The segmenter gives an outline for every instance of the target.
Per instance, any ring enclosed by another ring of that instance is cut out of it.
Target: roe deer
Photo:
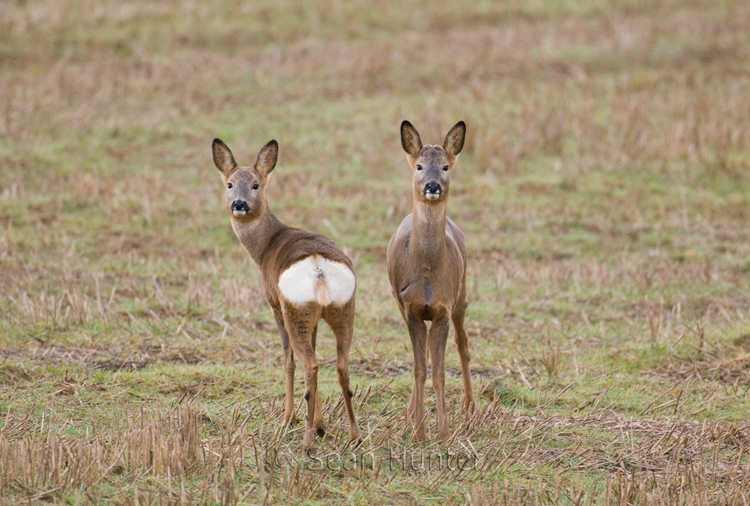
[[[283,346],[286,387],[284,422],[292,422],[294,407],[294,391],[295,353],[299,357],[304,368],[307,408],[307,419],[303,447],[308,450],[314,442],[316,430],[319,436],[325,432],[325,425],[317,386],[318,366],[315,353],[318,321],[322,318],[329,324],[335,336],[337,353],[337,373],[349,419],[351,439],[358,440],[361,434],[353,409],[350,385],[348,357],[353,335],[356,281],[351,260],[333,241],[322,235],[291,227],[280,222],[270,210],[264,191],[277,161],[279,144],[273,139],[261,149],[253,167],[239,167],[230,150],[221,140],[215,139],[212,146],[214,163],[221,173],[226,190],[225,203],[234,232],[244,248],[260,268],[266,297],[273,311]]]
[[[437,400],[437,416],[439,437],[446,438],[449,434],[445,403],[445,385],[444,360],[450,319],[454,327],[456,344],[460,358],[464,387],[464,409],[471,411],[474,407],[469,366],[470,357],[467,335],[464,328],[464,316],[468,304],[466,300],[466,261],[467,255],[463,232],[446,216],[451,171],[464,144],[466,127],[463,121],[456,124],[446,136],[443,146],[422,145],[418,132],[407,120],[401,124],[401,142],[413,171],[413,212],[404,219],[390,240],[387,251],[387,262],[389,279],[402,316],[408,327],[414,354],[414,383],[408,409],[418,439],[425,439],[424,406],[424,390],[427,373],[428,347],[431,355],[433,386]],[[428,336],[425,320],[432,320]]]

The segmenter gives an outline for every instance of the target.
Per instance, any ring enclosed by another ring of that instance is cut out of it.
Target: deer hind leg
[[[464,399],[463,408],[470,413],[474,412],[475,402],[472,389],[470,368],[469,366],[471,357],[469,352],[468,339],[464,326],[464,322],[465,312],[468,305],[464,299],[457,304],[452,315],[452,320],[455,333],[455,340],[460,359],[464,389]]]
[[[318,436],[324,435],[326,426],[325,421],[323,414],[319,390],[315,397],[315,414],[313,420],[313,424],[316,429]],[[311,339],[313,350],[315,353],[316,347],[318,325],[316,324],[313,329]]]
[[[301,361],[304,369],[305,387],[304,397],[307,403],[307,416],[305,434],[302,447],[307,451],[314,444],[316,428],[314,424],[316,411],[316,398],[318,394],[317,382],[318,376],[318,364],[312,342],[313,330],[320,317],[321,307],[315,303],[308,303],[300,306],[296,306],[290,303],[284,303],[283,308],[285,326],[289,334],[291,346]]]
[[[444,360],[450,323],[447,314],[442,317],[433,321],[429,333],[429,343],[432,365],[432,377],[433,387],[436,395],[437,413],[438,431],[440,439],[446,439],[449,435],[449,429],[447,419],[445,403],[445,381]]]
[[[425,384],[427,373],[427,329],[423,320],[409,316],[407,323],[413,350],[414,358],[414,384],[411,395],[408,411],[418,439],[426,439],[425,426],[424,399]]]
[[[284,418],[285,423],[292,423],[294,416],[294,377],[296,364],[288,333],[285,327],[283,316],[281,308],[273,310],[281,340],[284,356],[285,384],[285,398],[284,403],[285,407]]]
[[[336,340],[337,360],[337,374],[349,420],[351,440],[359,440],[361,436],[361,432],[358,426],[352,400],[353,393],[350,387],[349,362],[349,352],[353,336],[354,308],[354,302],[353,298],[350,302],[343,306],[330,309],[325,316],[326,320],[331,327]]]

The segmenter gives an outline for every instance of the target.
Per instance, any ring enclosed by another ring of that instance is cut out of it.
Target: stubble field
[[[220,504],[270,503],[611,504],[740,504],[750,501],[750,402],[750,5],[740,0],[429,2],[242,2],[25,0],[0,3],[0,501],[5,503]],[[344,247],[358,269],[357,316],[350,363],[363,444],[352,447],[335,373],[331,330],[321,325],[318,342],[322,398],[329,431],[309,457],[301,453],[304,411],[302,370],[297,368],[298,423],[282,426],[284,386],[281,345],[255,267],[232,233],[210,148],[214,136],[226,141],[241,164],[251,164],[262,144],[275,137],[281,155],[267,192],[272,209],[284,222],[326,234]],[[453,173],[448,215],[465,231],[469,253],[467,318],[477,410],[471,418],[460,412],[462,388],[457,352],[448,340],[446,389],[452,436],[443,442],[436,438],[434,396],[427,380],[428,442],[414,441],[404,413],[412,384],[412,349],[384,272],[387,239],[411,208],[411,174],[397,135],[403,118],[412,121],[426,143],[438,143],[457,120],[467,121],[467,142]]]

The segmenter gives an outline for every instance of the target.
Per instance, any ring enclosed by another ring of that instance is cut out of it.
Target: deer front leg
[[[423,320],[409,316],[407,325],[410,335],[414,357],[414,384],[409,405],[409,413],[418,439],[426,440],[424,413],[424,394],[427,369],[427,329]]]
[[[470,365],[470,355],[468,343],[468,338],[464,326],[464,318],[467,304],[464,302],[458,305],[454,311],[452,318],[455,334],[455,340],[460,360],[464,387],[464,398],[463,409],[472,414],[476,406],[473,395],[471,379]]]
[[[319,391],[318,393],[316,390],[315,403],[315,414],[313,419],[313,423],[316,429],[318,436],[324,435],[326,426],[325,421],[323,414]],[[311,339],[313,351],[314,353],[316,350],[316,346],[318,325],[316,324],[313,329]]]
[[[447,314],[437,319],[433,320],[429,334],[429,342],[432,364],[432,373],[433,387],[436,395],[437,413],[438,432],[441,439],[446,439],[449,435],[449,429],[447,419],[445,403],[445,382],[444,359],[449,328],[449,319]]]
[[[292,423],[294,415],[294,377],[296,364],[294,358],[294,353],[292,349],[288,333],[285,327],[282,313],[280,309],[274,309],[274,314],[281,340],[284,356],[285,386],[285,398],[284,403],[285,407],[284,418],[284,423]]]

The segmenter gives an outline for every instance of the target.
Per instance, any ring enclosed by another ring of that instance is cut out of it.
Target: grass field
[[[0,414],[0,503],[219,504],[253,503],[484,504],[742,504],[750,501],[750,58],[750,4],[741,0],[593,0],[344,2],[340,0],[255,2],[9,0],[0,4]],[[329,235],[351,255],[358,274],[357,317],[350,361],[364,443],[351,447],[334,368],[335,347],[330,329],[320,328],[321,391],[329,430],[310,457],[301,453],[304,412],[302,368],[297,368],[298,424],[282,427],[284,385],[281,345],[260,285],[259,272],[234,236],[222,204],[221,179],[210,158],[213,137],[225,140],[242,164],[251,164],[262,144],[276,137],[281,156],[268,190],[272,209],[284,222]],[[471,419],[460,413],[462,387],[457,352],[449,340],[446,387],[452,437],[443,443],[435,437],[435,399],[427,380],[428,442],[415,441],[404,417],[412,382],[412,347],[386,280],[385,251],[389,237],[411,208],[411,173],[400,145],[399,123],[411,120],[427,143],[438,143],[459,119],[468,124],[467,144],[453,173],[449,215],[465,231],[469,253],[467,321],[478,410]]]

